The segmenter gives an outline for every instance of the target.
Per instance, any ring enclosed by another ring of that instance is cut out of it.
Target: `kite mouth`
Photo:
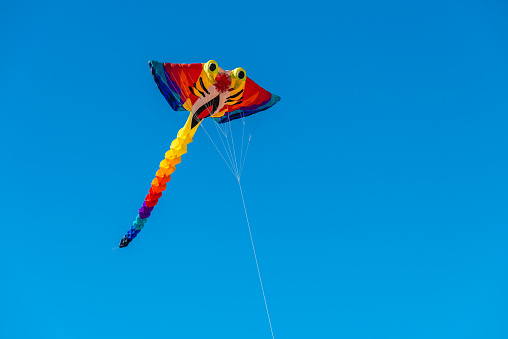
[[[217,111],[220,101],[220,95],[217,95],[217,96],[201,106],[194,114],[191,126],[191,128],[193,128],[203,119],[212,115]]]

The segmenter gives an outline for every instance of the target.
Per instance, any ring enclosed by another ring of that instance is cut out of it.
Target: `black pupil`
[[[209,68],[212,72],[216,70],[216,66],[213,62],[212,64],[210,64]]]
[[[243,79],[245,77],[245,73],[243,71],[239,71],[241,72],[238,72],[238,77],[239,79]]]

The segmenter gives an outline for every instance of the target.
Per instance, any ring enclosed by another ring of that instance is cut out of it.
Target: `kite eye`
[[[204,66],[204,70],[208,72],[215,73],[219,72],[218,71],[218,67],[217,63],[213,60],[209,60]]]
[[[234,69],[231,74],[232,77],[239,80],[245,80],[246,78],[246,73],[244,69],[240,67],[235,69]]]

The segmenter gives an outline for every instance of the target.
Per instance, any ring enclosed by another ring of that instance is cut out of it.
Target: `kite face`
[[[161,92],[175,111],[182,111],[186,110],[194,113],[193,127],[207,117],[213,117],[219,124],[254,114],[267,109],[279,101],[280,97],[265,90],[248,77],[245,70],[239,67],[231,71],[224,71],[213,59],[206,63],[182,64],[163,63],[155,61],[149,61],[150,69]]]

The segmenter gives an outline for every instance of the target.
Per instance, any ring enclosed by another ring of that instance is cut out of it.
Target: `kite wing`
[[[237,101],[233,102],[228,108],[228,112],[221,118],[215,118],[216,122],[223,123],[248,116],[262,111],[268,109],[279,101],[280,101],[280,97],[265,90],[248,77],[245,82],[244,90],[239,97]]]
[[[203,70],[203,63],[183,64],[164,63],[155,61],[150,61],[149,64],[154,79],[157,84],[159,89],[170,105],[175,111],[190,111],[193,105],[198,98],[197,93],[199,92],[194,92],[195,86],[200,86],[196,82],[200,77]]]

